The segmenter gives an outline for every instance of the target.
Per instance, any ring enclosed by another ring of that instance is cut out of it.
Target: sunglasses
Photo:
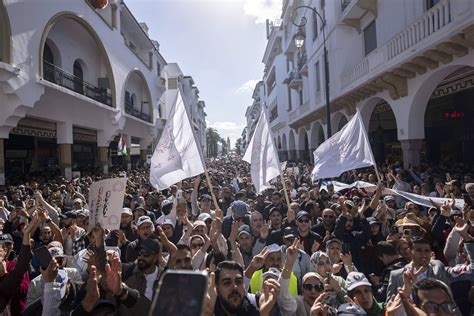
[[[299,219],[298,222],[301,223],[308,223],[311,221],[308,219]]]
[[[320,283],[318,284],[303,284],[303,289],[309,291],[315,290],[315,292],[322,292],[324,289],[324,285]]]
[[[200,244],[191,244],[191,248],[194,249],[200,248],[203,247],[204,244],[202,243],[198,243]]]
[[[430,313],[437,313],[441,310],[446,313],[451,314],[457,311],[457,306],[454,304],[449,303],[437,304],[433,302],[427,302],[422,305],[422,309],[427,312]]]

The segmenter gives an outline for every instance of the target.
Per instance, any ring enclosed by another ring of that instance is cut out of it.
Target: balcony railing
[[[277,117],[278,119],[278,106],[275,106],[270,112],[270,123],[274,121]]]
[[[144,113],[142,111],[135,109],[129,100],[125,100],[125,113],[126,113],[144,121],[151,123],[152,122],[152,118],[150,114]]]
[[[343,12],[348,6],[351,2],[351,0],[341,0],[341,12]]]
[[[79,78],[52,64],[45,60],[43,60],[43,79],[80,94],[99,102],[104,104],[108,106],[112,106],[112,94],[108,92],[106,88],[99,88]]]

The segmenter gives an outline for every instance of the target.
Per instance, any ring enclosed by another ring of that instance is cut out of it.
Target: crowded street
[[[0,316],[126,315],[173,316],[474,316],[474,0],[153,0],[1,0],[0,9]]]

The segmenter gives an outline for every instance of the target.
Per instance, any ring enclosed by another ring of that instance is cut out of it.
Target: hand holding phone
[[[205,296],[207,292],[208,278],[206,273],[190,271],[171,271],[167,270],[163,276],[158,287],[157,294],[155,294],[149,316],[177,315],[182,316],[190,316],[201,315],[203,309]]]
[[[53,259],[51,254],[45,246],[42,246],[34,250],[35,257],[38,259],[40,265],[43,270],[46,269],[52,260]]]
[[[469,195],[470,194],[462,194],[465,204],[466,204],[472,208],[473,204],[473,202]]]

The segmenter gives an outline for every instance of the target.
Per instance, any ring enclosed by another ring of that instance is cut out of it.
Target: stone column
[[[71,144],[59,144],[59,162],[61,171],[61,175],[65,177],[67,179],[71,179],[72,177],[72,154],[71,150],[72,148]]]
[[[102,170],[104,174],[108,174],[108,147],[104,146],[100,146],[98,147],[99,151],[99,161],[100,167]]]
[[[0,139],[0,185],[4,185],[5,183],[5,156],[4,143],[4,139]]]
[[[131,169],[131,136],[129,135],[125,135],[127,151],[127,155],[124,156],[124,160],[126,169],[129,170]]]
[[[423,139],[410,139],[406,140],[400,140],[402,150],[403,154],[403,158],[404,168],[408,168],[409,164],[413,166],[419,166],[420,164],[420,152],[422,147]]]
[[[59,148],[59,162],[61,173],[66,179],[72,179],[72,154],[73,134],[73,130],[72,123],[68,122],[64,122],[62,123],[57,123],[56,127],[57,129],[57,141]]]

